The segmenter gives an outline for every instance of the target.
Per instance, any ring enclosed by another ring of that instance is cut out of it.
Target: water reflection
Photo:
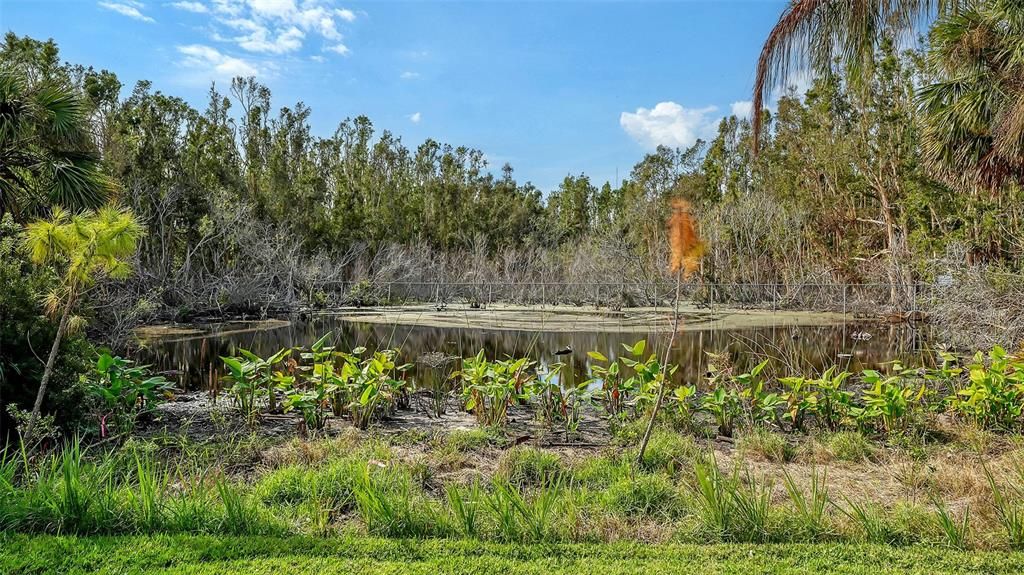
[[[260,326],[239,322],[199,325],[200,334],[174,335],[149,340],[140,354],[141,360],[177,380],[184,389],[201,389],[220,376],[220,356],[234,355],[239,347],[267,356],[283,347],[308,345],[328,331],[333,332],[335,345],[345,350],[364,345],[369,349],[398,348],[402,362],[414,362],[425,353],[437,352],[466,358],[483,349],[488,357],[529,356],[544,366],[559,361],[567,364],[563,371],[564,383],[572,386],[585,380],[589,359],[585,351],[595,350],[612,359],[623,353],[622,345],[646,338],[649,352],[657,352],[660,357],[669,338],[667,333],[562,333],[445,328],[348,322],[337,316],[316,316]],[[884,362],[897,358],[910,362],[923,360],[921,332],[910,327],[854,323],[816,327],[785,326],[750,329],[721,329],[679,332],[670,354],[671,361],[680,364],[679,376],[686,381],[696,381],[706,372],[706,352],[727,353],[738,368],[749,369],[767,354],[780,360],[776,362],[804,371],[820,371],[834,364],[853,370],[879,366]],[[410,374],[420,382],[436,378],[439,371],[418,364]],[[851,335],[864,330],[873,336],[867,341],[857,341]],[[554,352],[570,345],[574,351],[571,355],[555,356]]]

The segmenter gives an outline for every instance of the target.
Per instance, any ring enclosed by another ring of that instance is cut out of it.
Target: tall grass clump
[[[730,483],[729,479],[722,474],[715,461],[707,463],[699,463],[694,466],[696,484],[693,494],[697,505],[698,517],[703,528],[713,540],[727,540],[734,522],[734,511],[731,492],[734,488]]]
[[[816,470],[812,470],[810,484],[806,491],[799,488],[793,478],[788,471],[784,471],[784,485],[794,511],[793,515],[799,531],[798,537],[800,540],[819,541],[829,536],[832,532],[832,527],[827,512],[829,500],[827,486],[827,471],[819,475]]]
[[[115,470],[110,457],[104,455],[96,462],[87,461],[80,441],[76,438],[58,453],[47,456],[38,465],[33,476],[28,471],[25,486],[14,496],[21,501],[20,517],[15,521],[25,529],[54,533],[77,533],[81,534],[110,533],[124,530],[124,511],[120,508],[114,475]]]
[[[661,471],[673,475],[690,466],[691,463],[699,458],[700,450],[692,437],[664,429],[655,429],[651,436],[646,449],[640,462],[641,468],[647,471]]]
[[[497,475],[501,479],[520,488],[524,487],[549,485],[558,479],[564,472],[564,466],[558,454],[527,446],[520,446],[504,452],[499,461]]]
[[[833,434],[828,438],[826,443],[830,451],[835,458],[842,461],[859,462],[868,461],[874,458],[876,450],[869,440],[861,433],[857,431],[841,431]]]
[[[475,481],[465,488],[453,484],[447,485],[445,489],[449,509],[462,536],[473,539],[479,538],[481,534],[480,509],[484,497],[479,482]]]
[[[155,531],[164,527],[163,506],[163,498],[168,482],[167,474],[161,472],[155,461],[137,455],[135,465],[136,469],[135,488],[128,490],[129,502],[136,529],[144,533]]]
[[[948,547],[959,550],[967,550],[970,534],[970,511],[969,507],[965,509],[959,521],[955,519],[945,503],[940,498],[933,498],[934,512],[934,520],[942,535],[945,543]]]
[[[170,495],[163,502],[163,531],[175,533],[219,533],[224,523],[219,509],[218,494],[216,490],[209,487],[202,477],[184,477],[184,485],[178,492]]]
[[[728,483],[733,502],[734,512],[736,520],[731,535],[734,540],[746,542],[767,542],[770,538],[769,524],[770,516],[771,486],[765,482],[758,482],[748,470],[742,480],[735,473]]]
[[[834,505],[851,523],[857,532],[857,537],[868,543],[892,545],[905,545],[922,541],[933,525],[933,518],[920,507],[907,503],[899,503],[887,509],[876,502],[862,501],[854,501],[844,496],[845,506]]]
[[[218,532],[239,535],[266,535],[279,534],[285,531],[282,525],[252,496],[239,487],[222,478],[218,478],[215,484],[222,508],[221,521]]]
[[[771,486],[758,480],[748,471],[741,477],[738,470],[729,475],[723,474],[713,459],[708,463],[697,464],[694,468],[696,484],[693,494],[697,505],[697,516],[703,528],[713,541],[766,542],[770,540]]]
[[[626,477],[611,485],[604,494],[606,508],[618,514],[632,518],[672,519],[682,513],[682,502],[678,492],[669,478],[661,474],[644,474],[633,477]]]
[[[401,472],[385,471],[373,472],[368,468],[358,477],[354,491],[354,502],[368,532],[378,536],[408,538],[422,538],[447,535],[450,531],[443,515],[427,501],[417,497],[409,477]]]
[[[557,510],[562,499],[563,485],[562,476],[557,476],[547,485],[534,490],[533,494],[529,497],[515,485],[506,481],[497,480],[493,483],[491,491],[486,495],[485,500],[496,521],[498,538],[507,542],[528,541],[537,542],[556,539],[553,526]]]
[[[256,483],[254,491],[259,499],[267,505],[294,505],[316,503],[336,512],[346,511],[353,505],[354,493],[359,477],[366,466],[366,461],[354,457],[332,461],[323,466],[312,468],[300,465],[290,465],[270,471]]]
[[[756,427],[750,431],[741,435],[738,440],[737,445],[740,452],[745,455],[755,455],[772,462],[788,462],[793,460],[796,450],[783,435],[768,430],[761,427]]]
[[[986,465],[984,472],[991,491],[997,518],[1006,535],[1008,545],[1014,550],[1024,549],[1024,508],[1019,501],[1024,489],[1019,486],[1011,485],[1009,494],[1000,487],[990,469]],[[1018,481],[1024,479],[1024,472],[1018,464],[1016,468]]]

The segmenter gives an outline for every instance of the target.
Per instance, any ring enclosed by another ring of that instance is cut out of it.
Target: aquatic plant
[[[528,370],[535,363],[527,358],[489,361],[481,350],[475,357],[463,359],[462,369],[452,375],[462,383],[462,394],[466,411],[473,412],[481,424],[488,426],[503,426],[507,419],[507,411],[514,401],[529,399],[530,384],[534,377]]]
[[[149,374],[148,366],[135,366],[132,361],[105,352],[98,355],[93,371],[82,375],[81,379],[89,393],[100,401],[101,407],[98,417],[101,437],[108,437],[111,425],[118,433],[129,433],[134,430],[135,423],[139,416],[153,408],[157,404],[166,399],[165,395],[172,387],[171,383],[162,376]]]
[[[260,395],[267,394],[269,405],[274,406],[275,399],[273,387],[280,382],[281,378],[275,378],[272,372],[272,368],[284,360],[292,352],[292,348],[286,348],[265,359],[245,349],[239,349],[240,356],[220,357],[229,372],[221,379],[231,384],[229,392],[246,421],[253,422],[259,414],[259,407],[256,401]]]
[[[968,381],[947,399],[953,413],[969,420],[981,427],[994,427],[1009,431],[1020,430],[1022,423],[1022,411],[1024,411],[1024,361],[1015,356],[1008,354],[1003,348],[996,346],[985,356],[979,351],[967,367]],[[945,357],[939,376],[959,376],[964,370],[949,367]]]
[[[360,356],[365,350],[359,349],[350,354],[340,354],[344,359],[342,373],[343,386],[349,400],[345,408],[353,423],[358,429],[366,429],[371,422],[383,412],[393,408],[398,394],[402,391],[405,382],[397,378],[395,374],[401,374],[409,368],[412,364],[396,365],[397,350],[387,350],[375,352],[369,357],[361,360]]]

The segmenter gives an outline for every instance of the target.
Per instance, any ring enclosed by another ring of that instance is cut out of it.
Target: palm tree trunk
[[[48,358],[30,417],[23,436],[23,440],[26,446],[29,446],[40,414],[43,401],[45,397],[49,381],[51,379],[55,363],[64,334],[67,328],[74,299],[74,284],[65,306],[61,318]]]

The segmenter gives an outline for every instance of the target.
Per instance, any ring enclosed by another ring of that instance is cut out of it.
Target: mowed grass
[[[880,573],[963,573],[1016,574],[1024,572],[1024,552],[962,552],[930,547],[893,547],[878,545],[821,544],[755,545],[725,544],[710,545],[576,544],[502,544],[463,540],[400,540],[347,536],[328,538],[296,537],[150,536],[88,537],[0,534],[0,573],[7,575],[50,574],[183,574],[194,575],[230,573],[259,575],[372,573],[377,574],[516,574],[655,573],[748,574],[831,573],[876,575]]]

